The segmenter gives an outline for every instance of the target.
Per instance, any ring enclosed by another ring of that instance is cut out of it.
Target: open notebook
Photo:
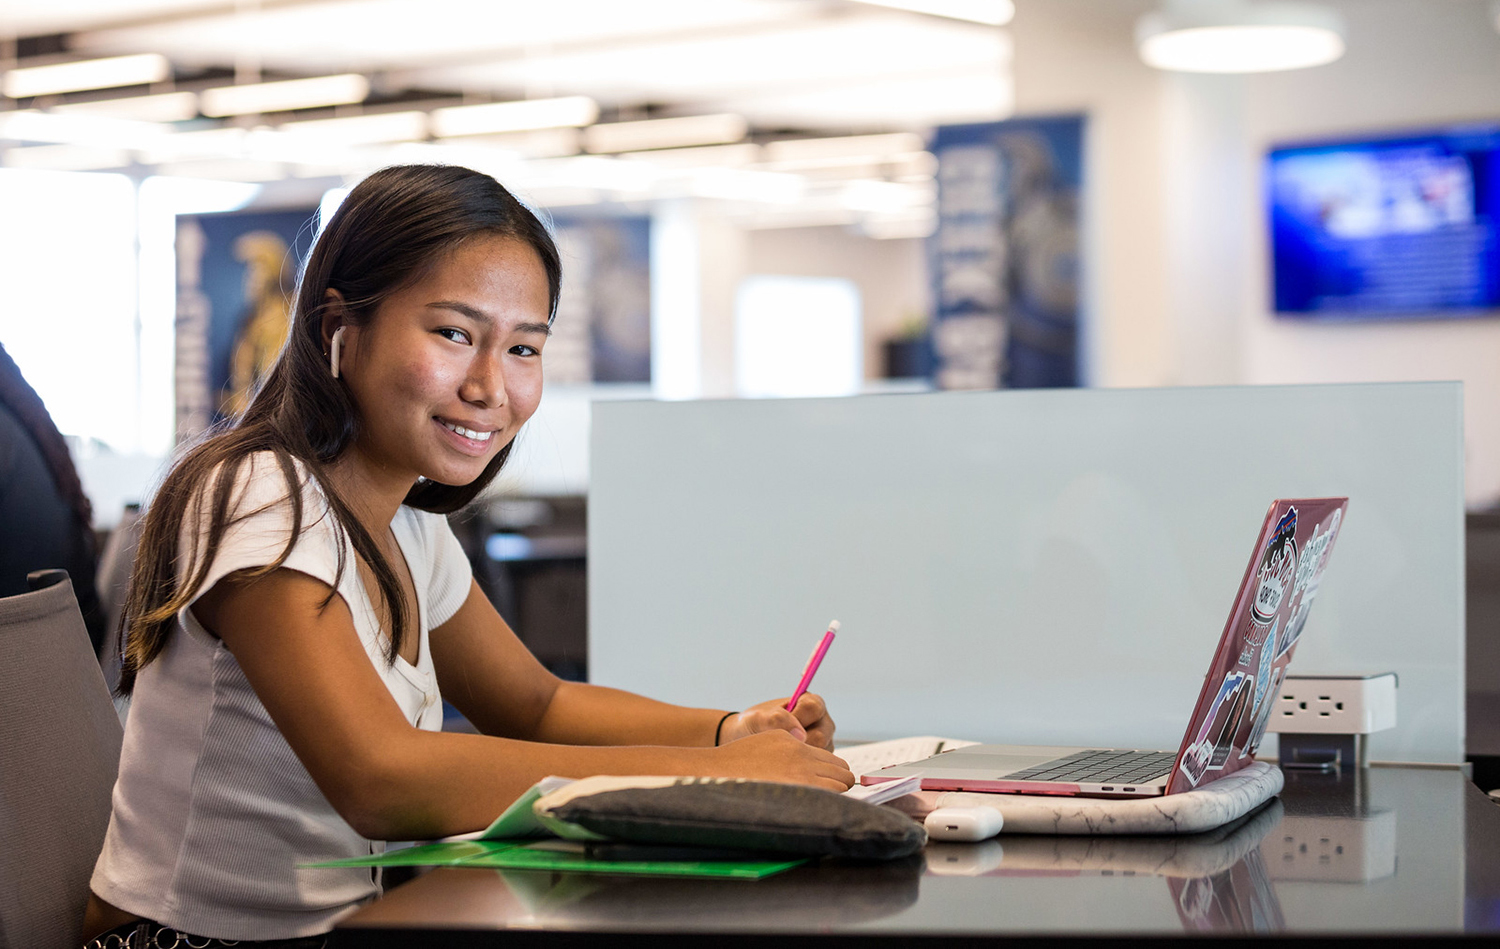
[[[916,736],[837,747],[835,753],[846,761],[857,779],[867,773],[887,767],[918,761],[946,751],[978,744],[974,741],[928,736]]]

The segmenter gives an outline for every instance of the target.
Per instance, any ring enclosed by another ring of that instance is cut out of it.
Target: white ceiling
[[[606,109],[605,121],[732,112],[745,118],[757,143],[787,137],[926,131],[937,125],[1001,119],[1012,111],[1011,42],[1007,29],[847,0],[173,0],[0,0],[0,39],[65,34],[67,54],[21,61],[19,65],[124,53],[161,52],[173,62],[177,80],[150,91],[201,90],[203,69],[234,69],[241,78],[284,78],[358,72],[370,77],[374,98],[365,111],[413,107],[372,103],[416,96],[419,109],[444,104],[585,95]],[[609,158],[577,154],[579,135],[571,129],[502,137],[314,150],[275,128],[294,114],[267,115],[254,130],[239,120],[125,128],[117,140],[99,118],[73,131],[35,122],[0,99],[0,165],[97,171],[124,166],[140,172],[269,181],[352,176],[398,159],[452,161],[490,169],[544,204],[642,200],[687,194],[734,201],[764,226],[816,211],[809,222],[860,220],[891,235],[921,231],[931,223],[931,164],[918,145],[791,168],[760,153],[761,144]],[[46,111],[78,96],[28,103]]]
[[[130,0],[0,0],[0,34],[23,36],[68,32],[122,22],[137,21],[160,17],[234,8],[234,0]]]
[[[842,0],[277,0],[208,3],[200,0],[0,0],[0,20],[12,34],[70,33],[69,49],[81,54],[161,52],[185,72],[210,67],[254,66],[280,74],[307,76],[355,70],[371,74],[380,93],[418,89],[500,99],[587,94],[606,106],[680,114],[708,111],[738,111],[759,126],[880,131],[1000,118],[1011,110],[1010,44],[1004,29]]]

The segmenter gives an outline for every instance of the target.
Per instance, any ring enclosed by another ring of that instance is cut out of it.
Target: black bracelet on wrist
[[[732,711],[725,714],[719,721],[716,727],[714,744],[717,748],[720,744],[722,728],[723,724],[731,717],[738,713]]]

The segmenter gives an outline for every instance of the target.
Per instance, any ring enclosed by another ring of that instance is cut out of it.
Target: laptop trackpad
[[[920,770],[924,773],[961,771],[971,773],[982,772],[992,777],[1001,777],[1012,772],[1027,769],[1081,750],[1077,747],[987,745],[974,745],[938,755],[920,762]]]

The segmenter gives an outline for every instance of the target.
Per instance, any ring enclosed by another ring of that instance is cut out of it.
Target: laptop
[[[1269,508],[1179,749],[1174,752],[1050,746],[971,745],[916,761],[872,771],[860,778],[866,786],[920,775],[922,790],[951,790],[1129,798],[1178,793],[1206,785],[1249,765],[1265,734],[1274,701],[1304,627],[1347,508],[1347,498],[1277,499]]]

